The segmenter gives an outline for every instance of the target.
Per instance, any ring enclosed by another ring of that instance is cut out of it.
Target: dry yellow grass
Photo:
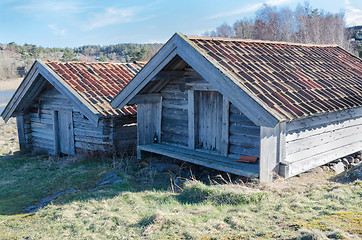
[[[7,123],[4,122],[2,118],[0,118],[0,155],[3,154],[8,154],[9,152],[12,153],[19,150],[18,138],[16,124],[16,120],[15,118],[11,118]]]
[[[11,79],[4,81],[0,81],[0,91],[16,90],[20,84],[23,79],[21,78],[17,78],[19,79]]]
[[[6,124],[0,119],[0,239],[179,239],[360,239],[362,226],[362,182],[358,180],[352,183],[343,184],[329,180],[335,175],[319,168],[289,179],[278,179],[271,183],[262,184],[252,183],[238,184],[228,183],[208,185],[198,181],[184,181],[181,190],[175,193],[170,185],[170,175],[141,167],[137,161],[118,159],[109,162],[101,158],[96,159],[82,158],[75,159],[31,156],[23,155],[17,157],[7,154],[18,149],[16,125],[16,119],[12,119]],[[91,192],[81,191],[57,198],[55,202],[33,214],[18,214],[27,206],[55,192],[71,188],[80,189],[95,185],[107,171],[115,171],[122,179],[121,183]]]

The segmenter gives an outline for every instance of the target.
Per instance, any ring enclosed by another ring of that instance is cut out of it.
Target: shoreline
[[[23,79],[24,78],[20,78],[16,79],[11,79],[3,81],[0,81],[0,91],[7,91],[16,90],[20,84]]]

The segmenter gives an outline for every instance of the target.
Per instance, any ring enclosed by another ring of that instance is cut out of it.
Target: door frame
[[[197,150],[196,146],[198,130],[197,123],[197,111],[195,111],[197,106],[197,102],[195,100],[195,91],[214,91],[220,93],[216,90],[209,84],[201,83],[203,84],[195,84],[189,85],[191,89],[188,89],[188,145],[190,149]],[[222,114],[221,139],[220,153],[223,157],[228,155],[229,141],[229,114],[230,102],[226,97],[222,95],[223,99],[222,110],[220,114]]]
[[[72,110],[53,110],[53,123],[54,143],[54,151],[55,155],[60,155],[61,153],[60,143],[59,128],[59,112],[64,112],[70,114],[70,122],[69,135],[71,139],[69,139],[69,145],[70,143],[69,149],[69,153],[65,153],[69,155],[74,155],[75,153],[75,142],[74,133],[73,118],[73,114]]]

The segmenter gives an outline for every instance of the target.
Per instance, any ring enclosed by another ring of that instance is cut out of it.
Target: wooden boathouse
[[[112,108],[109,103],[115,96],[144,65],[139,63],[127,63],[123,64],[113,63],[98,63],[72,62],[64,63],[56,61],[47,61],[43,62],[38,60],[33,65],[4,110],[1,115],[6,122],[11,117],[16,117],[21,152],[34,151],[57,155],[73,155],[77,152],[102,151],[109,153],[126,151],[135,146],[136,140],[136,105],[126,105],[120,109]]]
[[[138,158],[145,152],[155,153],[232,173],[249,177],[259,177],[261,181],[271,181],[275,173],[287,178],[355,152],[362,150],[362,61],[336,45],[316,45],[191,36],[176,33],[112,101],[111,106],[122,108],[128,104],[137,104],[138,142]]]

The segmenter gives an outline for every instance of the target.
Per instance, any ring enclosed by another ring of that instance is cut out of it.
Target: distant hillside
[[[30,44],[19,45],[13,42],[6,44],[0,44],[0,81],[4,80],[24,77],[31,65],[35,59],[48,60],[73,61],[77,60],[91,62],[97,61],[106,62],[110,61],[117,62],[146,61],[150,59],[162,46],[162,44],[131,44],[133,43],[104,46],[91,45],[78,47],[73,49],[71,48],[45,48]]]
[[[349,27],[348,30],[351,34],[351,38],[355,38],[357,33],[357,32],[361,30],[362,32],[362,24],[361,26],[357,26]]]

